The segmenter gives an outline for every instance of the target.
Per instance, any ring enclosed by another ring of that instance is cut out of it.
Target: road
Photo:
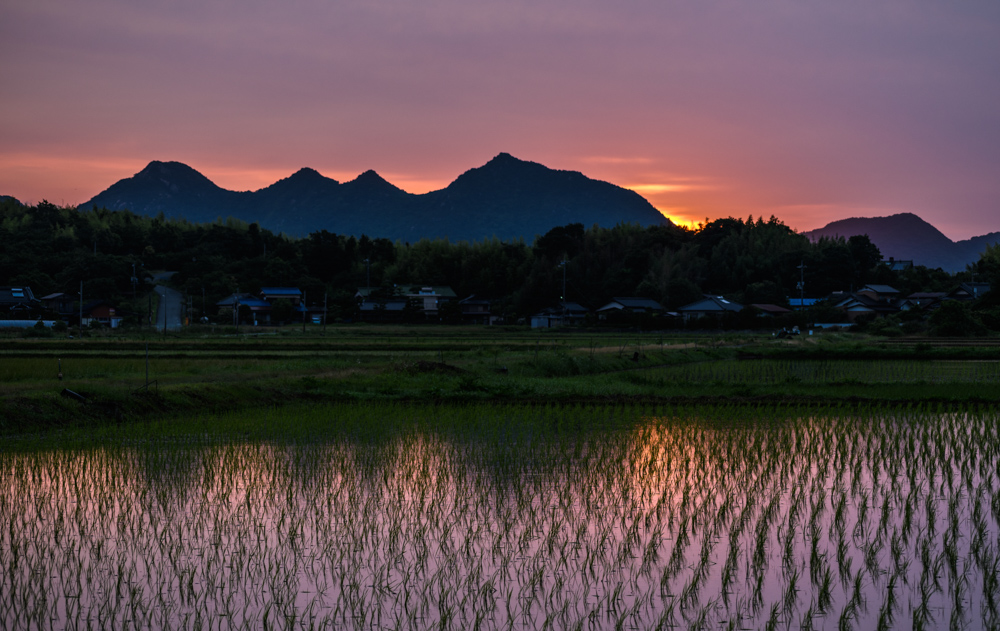
[[[175,290],[160,285],[156,285],[153,290],[160,296],[156,317],[154,324],[155,329],[162,332],[165,326],[168,331],[179,331],[182,327],[183,307],[182,294]]]

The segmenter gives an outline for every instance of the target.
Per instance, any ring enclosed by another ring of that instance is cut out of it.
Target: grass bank
[[[116,336],[79,339],[13,339],[0,341],[0,432],[10,435],[47,427],[86,426],[252,408],[346,402],[391,401],[461,404],[517,401],[528,405],[625,402],[669,405],[690,403],[903,406],[923,403],[950,406],[990,405],[1000,400],[1000,346],[953,347],[927,339],[907,345],[833,334],[780,341],[764,335],[699,335],[644,333],[541,332],[518,329],[403,327],[332,327],[250,337],[223,330],[171,337]]]

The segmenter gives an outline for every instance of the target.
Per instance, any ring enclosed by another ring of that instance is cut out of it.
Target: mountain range
[[[912,260],[915,265],[923,265],[930,268],[941,268],[951,273],[965,270],[967,264],[976,262],[987,246],[1000,242],[1000,231],[956,242],[951,240],[932,225],[912,213],[903,213],[886,217],[864,218],[853,218],[835,221],[822,228],[802,233],[815,242],[823,237],[848,237],[866,234],[879,249],[885,259]]]
[[[341,183],[307,167],[265,188],[248,193],[222,189],[199,172],[182,163],[153,161],[133,177],[122,179],[80,206],[81,210],[99,206],[113,210],[129,210],[137,214],[183,218],[193,222],[210,222],[220,218],[233,217],[274,231],[300,236],[321,230],[348,235],[378,237],[414,242],[422,238],[477,241],[495,237],[505,240],[523,238],[529,242],[554,227],[574,223],[612,227],[620,223],[635,223],[645,226],[671,223],[638,193],[570,171],[556,170],[501,153],[484,165],[465,172],[443,189],[422,194],[411,194],[395,186],[370,169],[351,181]]]

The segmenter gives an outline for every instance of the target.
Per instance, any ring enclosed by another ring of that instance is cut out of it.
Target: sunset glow
[[[181,5],[99,0],[85,4],[56,0],[45,3],[5,3],[0,12],[0,192],[30,202],[81,203],[154,160],[183,162],[229,190],[257,190],[308,166],[342,182],[370,169],[412,194],[437,190],[501,152],[631,189],[685,226],[724,216],[775,216],[802,231],[850,216],[914,212],[957,239],[1000,229],[1000,87],[993,62],[1000,57],[1000,5],[989,0],[915,6],[907,2],[802,4],[787,0],[687,2],[585,3],[495,3],[434,0],[416,6],[385,2],[247,4],[226,0]]]

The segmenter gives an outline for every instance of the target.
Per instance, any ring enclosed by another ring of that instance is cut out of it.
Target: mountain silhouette
[[[1000,241],[1000,232],[995,232],[965,240],[954,242],[932,225],[912,213],[902,213],[886,217],[864,218],[853,218],[835,221],[822,228],[802,233],[815,242],[822,237],[848,237],[866,234],[879,249],[886,260],[890,258],[914,261],[914,265],[922,265],[932,268],[940,268],[949,272],[963,271],[967,264],[976,262],[985,248]]]
[[[463,173],[444,189],[413,195],[391,184],[374,171],[367,170],[353,180],[341,183],[307,167],[259,191],[239,192],[222,189],[194,169],[181,163],[154,161],[137,174],[116,183],[79,207],[86,209],[94,206],[152,216],[159,215],[203,223],[230,216],[276,231],[299,236],[321,230],[357,236],[382,237],[414,242],[422,238],[447,238],[451,241],[524,238],[529,241],[554,227],[574,223],[611,227],[620,223],[664,225],[670,222],[647,201],[635,192],[570,171],[556,170],[502,153],[484,165]]]

